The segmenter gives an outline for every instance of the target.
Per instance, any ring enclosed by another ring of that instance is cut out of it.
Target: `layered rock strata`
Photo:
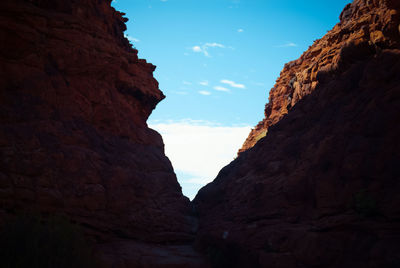
[[[277,123],[304,97],[312,93],[316,88],[322,78],[317,77],[318,73],[329,72],[334,72],[343,67],[343,58],[347,59],[352,58],[353,61],[370,54],[374,51],[394,46],[397,41],[393,39],[397,34],[400,26],[396,25],[398,16],[397,6],[399,5],[396,0],[380,1],[360,1],[356,0],[353,4],[348,4],[340,15],[340,22],[322,38],[315,41],[309,48],[300,58],[285,65],[269,95],[269,100],[265,107],[265,118],[256,125],[252,130],[239,152],[240,153],[254,146],[259,140],[265,136],[268,131],[269,127]]]
[[[153,76],[155,66],[138,57],[137,52],[124,37],[126,18],[110,6],[112,0],[2,0],[0,4],[0,169],[0,220],[18,211],[27,210],[49,213],[63,214],[84,227],[88,234],[100,241],[106,241],[120,237],[139,241],[162,243],[191,240],[192,234],[189,200],[183,196],[170,162],[164,154],[164,147],[161,136],[147,126],[146,120],[158,102],[165,98]]]
[[[223,267],[243,267],[251,262],[252,267],[397,267],[400,263],[399,253],[400,247],[400,141],[400,1],[356,0],[345,8],[340,17],[340,22],[321,39],[316,41],[298,60],[286,64],[271,93],[265,112],[266,117],[251,133],[237,159],[221,170],[216,179],[200,190],[194,201],[200,220],[198,239],[199,248],[205,251],[212,249]]]

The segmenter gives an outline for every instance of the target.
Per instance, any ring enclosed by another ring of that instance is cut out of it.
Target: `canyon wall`
[[[111,0],[2,0],[0,4],[0,74],[0,222],[21,211],[32,211],[49,214],[62,214],[84,227],[87,233],[98,241],[107,241],[119,237],[140,241],[163,243],[170,241],[186,241],[192,239],[192,219],[188,216],[191,210],[189,200],[183,196],[170,162],[164,153],[164,147],[161,136],[147,126],[146,120],[158,102],[165,98],[153,76],[155,66],[138,57],[137,52],[124,36],[126,18],[111,7]]]
[[[0,8],[0,224],[20,211],[32,211],[44,214],[62,214],[82,226],[108,264],[113,267],[207,267],[206,263],[190,246],[197,228],[192,214],[196,213],[200,222],[196,245],[216,267],[399,267],[400,233],[400,141],[400,2],[396,0],[356,0],[344,8],[338,24],[321,39],[316,41],[299,59],[286,65],[271,92],[264,119],[252,130],[237,159],[223,169],[212,183],[201,189],[194,201],[194,212],[188,199],[183,196],[170,162],[165,155],[161,135],[147,127],[146,120],[158,102],[165,98],[153,76],[154,66],[139,58],[123,34],[127,20],[110,6],[112,0],[2,0]]]
[[[396,0],[357,0],[346,6],[340,16],[340,22],[321,39],[316,41],[299,59],[286,64],[270,94],[265,111],[265,118],[253,129],[236,159],[222,170],[214,181],[201,189],[193,201],[200,219],[197,243],[200,249],[210,253],[222,267],[399,267],[400,233],[400,123],[400,2]]]
[[[398,17],[396,9],[397,4],[395,0],[381,1],[360,1],[356,0],[354,4],[348,4],[340,15],[340,22],[321,39],[316,40],[300,58],[286,64],[285,65],[269,95],[269,100],[265,107],[265,118],[256,125],[252,130],[239,152],[240,153],[254,146],[256,142],[265,136],[268,131],[269,127],[280,121],[291,109],[300,100],[315,90],[321,79],[317,78],[318,73],[333,71],[334,72],[339,69],[343,69],[343,59],[351,57],[355,60],[371,53],[369,50],[382,49],[388,47],[394,47],[393,43],[397,41],[395,36],[398,30],[398,26],[394,18]]]

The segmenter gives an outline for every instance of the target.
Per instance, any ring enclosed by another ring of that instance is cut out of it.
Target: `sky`
[[[171,161],[184,194],[192,199],[200,188],[213,180],[221,169],[232,161],[250,131],[264,116],[264,107],[268,100],[268,95],[285,63],[298,58],[315,40],[320,38],[338,22],[340,13],[349,0],[162,0],[114,0],[112,4],[117,10],[125,13],[128,18],[126,36],[138,51],[140,57],[157,66],[154,75],[166,97],[154,110],[148,121],[148,125],[159,132],[163,137],[166,154]]]

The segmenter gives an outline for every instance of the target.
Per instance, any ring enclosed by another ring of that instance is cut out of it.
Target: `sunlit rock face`
[[[188,217],[190,202],[183,196],[170,162],[164,154],[164,146],[160,135],[147,127],[146,120],[158,102],[164,98],[152,73],[156,67],[139,58],[123,35],[126,19],[110,6],[112,0],[25,0],[1,0],[0,5],[0,74],[0,220],[20,210],[30,210],[49,213],[61,213],[85,227],[87,232],[93,237],[103,241],[117,237],[156,242],[185,241],[191,238],[192,226]]]
[[[241,267],[250,262],[255,267],[400,267],[400,184],[400,32],[400,1],[357,0],[345,7],[340,17],[340,22],[321,39],[316,41],[299,59],[286,64],[271,93],[265,111],[265,118],[250,134],[237,159],[221,170],[216,179],[200,191],[194,201],[200,220],[198,239],[199,247],[206,251],[209,247],[218,249],[225,262],[233,267]]]
[[[400,30],[398,23],[398,1],[394,0],[383,1],[373,0],[355,0],[353,4],[347,5],[339,16],[340,22],[322,38],[315,41],[300,58],[285,65],[269,95],[269,100],[265,107],[265,117],[251,132],[239,152],[242,152],[254,146],[258,140],[265,136],[268,131],[269,127],[277,123],[303,98],[313,92],[324,78],[319,76],[327,72],[337,73],[344,69],[350,62],[359,60],[385,48],[396,48],[398,40],[398,34]]]

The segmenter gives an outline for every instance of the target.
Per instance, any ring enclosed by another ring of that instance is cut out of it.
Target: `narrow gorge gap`
[[[112,3],[119,10],[127,10],[136,23],[125,25],[127,18],[111,6],[112,0],[2,0],[0,4],[0,36],[5,37],[0,50],[1,72],[0,83],[0,260],[4,267],[174,267],[219,268],[266,267],[270,268],[329,267],[400,267],[400,234],[399,215],[400,137],[400,2],[396,0],[354,0],[350,5],[345,1],[281,1],[203,0],[155,0],[139,1],[117,0]],[[203,182],[212,180],[219,168],[229,162],[240,148],[241,154],[221,170],[216,179],[202,188],[192,201],[183,196],[173,168],[165,153],[169,155],[186,194],[192,197]],[[242,146],[249,127],[254,126]],[[149,125],[164,135],[166,151],[160,134]],[[188,192],[187,184],[198,187]]]
[[[321,36],[337,22],[340,11],[349,1],[332,1],[329,11],[321,18],[318,14],[325,9],[325,4],[303,3],[301,9],[311,15],[300,20],[286,16],[287,9],[298,12],[298,6],[288,6],[284,3],[276,3],[260,1],[247,2],[226,0],[222,1],[205,1],[200,5],[194,1],[145,1],[133,4],[124,0],[113,1],[113,6],[118,10],[124,12],[129,19],[125,36],[139,52],[139,56],[156,65],[154,75],[166,97],[153,111],[147,124],[162,135],[165,145],[166,154],[171,161],[184,194],[192,199],[200,188],[213,180],[221,169],[235,158],[251,130],[263,117],[265,105],[268,98],[268,90],[272,88],[283,65],[291,60],[298,58],[317,35]],[[279,29],[269,27],[277,24],[281,25]],[[316,18],[320,24],[312,23]]]

